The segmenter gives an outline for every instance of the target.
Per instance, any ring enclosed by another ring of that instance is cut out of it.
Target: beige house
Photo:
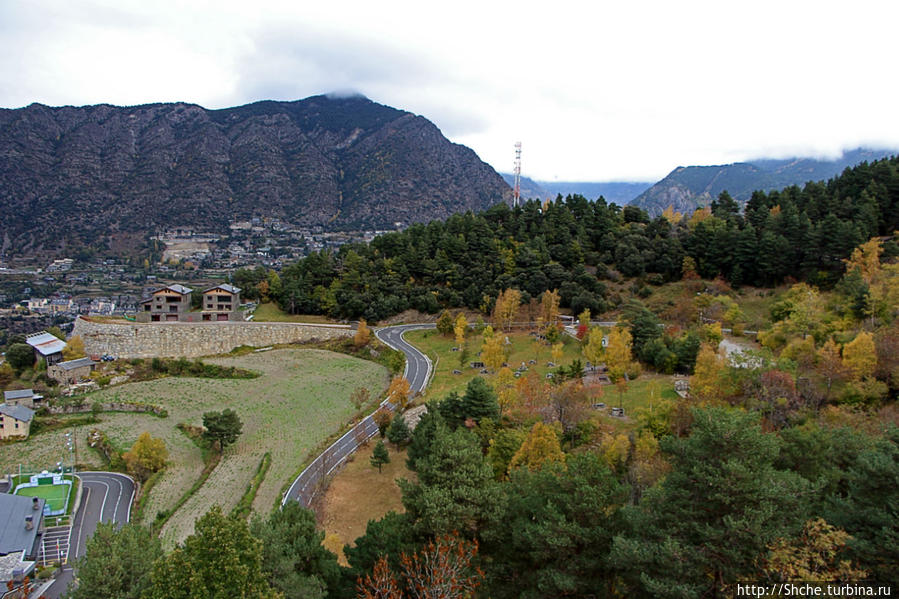
[[[238,309],[240,305],[240,293],[241,289],[229,284],[221,284],[204,290],[201,321],[225,321],[244,320]]]
[[[34,411],[22,405],[15,404],[11,405],[5,403],[0,406],[0,439],[5,439],[19,437],[25,438],[29,435],[30,429],[30,425],[34,417]]]
[[[86,357],[73,360],[60,362],[48,367],[47,371],[47,375],[51,378],[62,384],[73,384],[88,378],[98,363]]]
[[[184,321],[191,308],[191,294],[193,290],[182,285],[176,284],[155,290],[149,298],[141,302],[136,318],[136,322],[173,322]]]

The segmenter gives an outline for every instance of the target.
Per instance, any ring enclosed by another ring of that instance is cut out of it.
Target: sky
[[[817,1],[668,0],[517,2],[456,0],[452,2],[365,1],[285,2],[78,0],[1,0],[0,5],[0,107],[17,108],[36,102],[53,106],[107,103],[118,105],[182,101],[218,109],[267,99],[295,100],[323,93],[360,93],[377,102],[419,114],[433,121],[451,141],[469,146],[499,172],[512,172],[515,142],[522,142],[522,175],[544,181],[655,181],[678,166],[727,163],[759,157],[832,156],[856,147],[899,148],[895,27],[899,20],[899,3],[894,0]]]

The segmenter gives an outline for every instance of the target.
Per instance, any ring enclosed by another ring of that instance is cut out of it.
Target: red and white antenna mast
[[[513,192],[513,207],[519,206],[520,202],[520,189],[521,167],[521,141],[515,143],[514,181]]]

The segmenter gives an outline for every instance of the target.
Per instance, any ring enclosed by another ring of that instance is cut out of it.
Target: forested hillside
[[[271,294],[290,312],[322,313],[337,317],[378,320],[411,308],[432,313],[446,306],[488,310],[501,289],[518,288],[528,301],[547,290],[559,289],[562,305],[577,313],[588,307],[595,315],[609,308],[604,281],[633,276],[652,285],[682,278],[685,266],[704,278],[722,277],[733,285],[772,285],[790,277],[826,287],[832,286],[844,272],[843,261],[856,246],[875,236],[890,235],[899,228],[899,157],[853,167],[828,183],[812,183],[775,192],[754,192],[744,211],[726,192],[711,205],[688,216],[670,212],[651,220],[643,210],[573,196],[544,205],[533,201],[513,210],[503,204],[477,214],[454,215],[446,221],[415,225],[403,232],[380,236],[370,243],[345,246],[338,252],[316,253],[284,269]],[[885,251],[895,252],[892,243]]]
[[[809,158],[771,159],[754,160],[747,162],[713,166],[700,166],[678,167],[663,179],[633,198],[627,203],[647,210],[650,215],[659,215],[668,205],[681,212],[692,212],[697,206],[706,206],[723,191],[728,191],[742,206],[756,190],[779,190],[792,185],[801,185],[811,181],[821,181],[834,177],[848,167],[885,158],[895,154],[895,150],[859,149],[845,152],[839,157],[832,160]]]

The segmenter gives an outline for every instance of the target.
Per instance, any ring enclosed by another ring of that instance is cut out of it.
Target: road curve
[[[134,480],[124,474],[108,472],[81,472],[77,474],[81,481],[82,488],[80,505],[74,518],[69,539],[68,563],[52,585],[43,593],[49,599],[56,599],[64,593],[73,579],[73,561],[85,554],[87,541],[93,534],[99,522],[115,522],[120,527],[130,520],[131,508],[135,492]]]
[[[405,340],[403,336],[407,331],[422,329],[435,329],[435,324],[410,324],[382,328],[375,331],[376,337],[388,346],[405,354],[406,360],[406,367],[404,371],[404,375],[414,393],[422,393],[428,383],[433,366],[429,358]]]
[[[342,436],[318,456],[302,471],[282,498],[282,505],[291,500],[296,500],[308,507],[318,492],[323,488],[328,476],[352,454],[359,446],[377,433],[379,429],[370,414]],[[410,389],[415,393],[421,393],[428,384],[432,368],[431,361],[422,353],[403,339],[404,333],[410,330],[435,328],[434,324],[423,323],[385,327],[375,331],[376,337],[390,347],[404,353],[406,357],[404,376],[410,383]],[[381,405],[393,410],[393,406],[386,400]]]

